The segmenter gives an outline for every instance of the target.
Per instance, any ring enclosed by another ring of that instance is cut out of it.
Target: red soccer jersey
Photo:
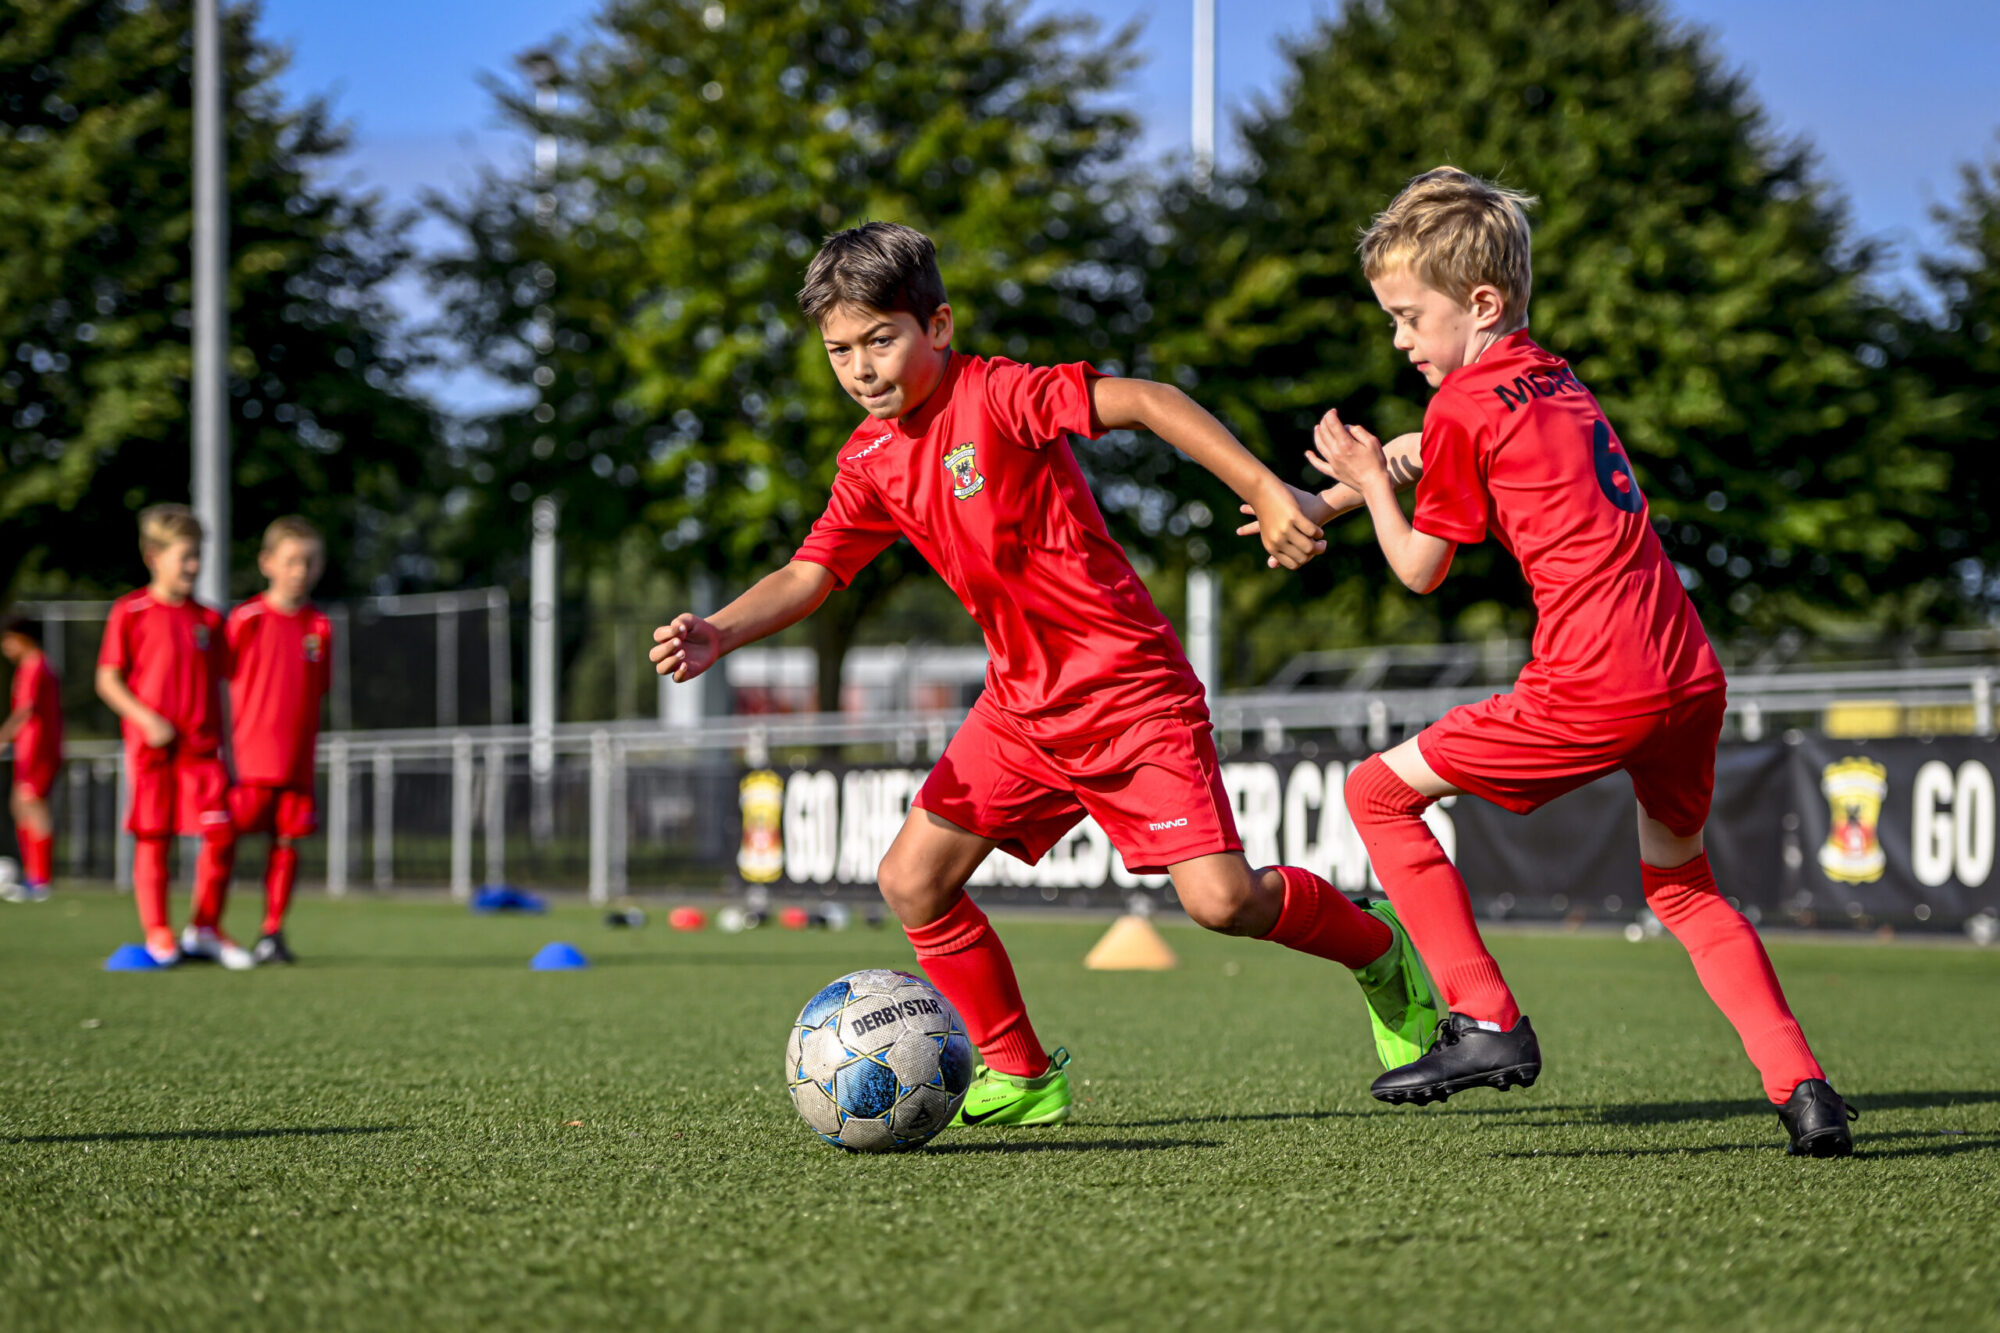
[[[119,598],[112,606],[106,626],[98,664],[121,669],[126,685],[138,699],[174,725],[178,742],[193,754],[215,753],[221,746],[218,690],[227,671],[221,615],[191,598],[175,606],[158,600],[144,587]],[[127,720],[122,726],[128,745],[144,745],[143,735]]]
[[[1088,385],[1098,372],[1080,363],[1046,369],[953,353],[942,384],[921,408],[893,422],[865,421],[841,450],[830,502],[795,558],[825,566],[841,586],[902,534],[952,588],[984,633],[989,654],[985,696],[1030,739],[1043,746],[1096,739],[1120,732],[1135,720],[1178,707],[1205,715],[1203,692],[1175,635],[1106,526],[1068,442],[1067,434],[1098,436]]]
[[[1531,652],[1516,689],[1577,715],[1608,718],[1640,716],[1725,682],[1695,609],[1650,524],[1630,463],[1597,402],[1566,365],[1519,331],[1498,341],[1479,360],[1448,375],[1426,410],[1414,525],[1421,532],[1459,543],[1478,543],[1491,530],[1521,565],[1539,615]]]
[[[44,653],[36,652],[24,658],[14,674],[10,711],[31,710],[13,742],[18,764],[26,756],[54,758],[60,755],[63,729],[59,680],[49,668]]]
[[[330,620],[309,602],[290,615],[274,609],[260,594],[237,606],[228,618],[226,632],[231,661],[230,688],[234,758],[238,782],[311,791],[313,785],[315,749],[322,701],[330,685],[332,632]]]

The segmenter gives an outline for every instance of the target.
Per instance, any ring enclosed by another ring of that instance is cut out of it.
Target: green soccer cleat
[[[1389,902],[1364,903],[1363,909],[1379,917],[1390,927],[1393,938],[1389,951],[1381,958],[1354,973],[1363,990],[1378,1057],[1387,1071],[1419,1060],[1427,1050],[1427,1039],[1438,1024],[1439,1014],[1435,992],[1421,959]]]
[[[1072,1099],[1066,1069],[1071,1057],[1065,1048],[1059,1048],[1051,1055],[1049,1068],[1039,1077],[1025,1078],[994,1071],[983,1064],[979,1065],[962,1105],[950,1123],[952,1127],[983,1125],[1008,1126],[1060,1125],[1070,1117]]]

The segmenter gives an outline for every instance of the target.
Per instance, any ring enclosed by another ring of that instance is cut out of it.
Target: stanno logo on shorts
[[[983,490],[984,480],[977,469],[974,443],[968,442],[957,447],[944,456],[943,465],[954,481],[954,497],[962,502]]]
[[[1148,825],[1149,831],[1162,831],[1187,826],[1188,820],[1185,816],[1172,820],[1161,822],[1153,822]]]

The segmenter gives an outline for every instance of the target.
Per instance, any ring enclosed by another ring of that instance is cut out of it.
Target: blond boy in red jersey
[[[221,614],[192,598],[201,562],[202,525],[186,506],[162,503],[140,513],[140,550],[151,577],[148,584],[116,600],[107,621],[96,673],[96,690],[122,722],[130,799],[125,826],[134,835],[133,888],[148,953],[163,967],[179,962],[183,955],[215,960],[236,971],[254,966],[250,954],[223,934],[206,904],[220,903],[232,865],[234,836],[228,802],[229,779],[222,757],[222,685],[227,669]],[[178,943],[168,922],[168,841],[177,833],[201,838],[194,877],[194,920]]]
[[[1329,412],[1315,432],[1315,465],[1360,493],[1390,566],[1411,590],[1427,594],[1443,581],[1458,546],[1494,535],[1521,564],[1538,612],[1532,657],[1512,692],[1452,711],[1418,736],[1355,767],[1346,799],[1378,875],[1428,962],[1450,1011],[1426,1055],[1375,1080],[1374,1095],[1385,1101],[1427,1103],[1473,1088],[1532,1084],[1542,1068],[1538,1040],[1477,931],[1463,880],[1420,815],[1437,798],[1469,793],[1521,814],[1609,773],[1628,773],[1637,796],[1642,879],[1647,904],[1690,953],[1701,983],[1736,1029],[1789,1136],[1792,1153],[1826,1158],[1851,1152],[1850,1111],[1829,1084],[1788,1005],[1755,929],[1719,894],[1703,846],[1727,684],[1695,610],[1653,530],[1633,469],[1601,408],[1566,363],[1539,347],[1526,331],[1532,276],[1527,199],[1450,167],[1417,176],[1368,230],[1360,246],[1365,273],[1395,328],[1395,345],[1437,391],[1425,415],[1414,517],[1405,518],[1380,443]]]
[[[259,963],[295,961],[283,935],[283,923],[297,874],[297,840],[317,831],[314,780],[316,742],[323,702],[331,681],[332,626],[329,618],[307,599],[324,566],[324,544],[317,530],[300,516],[276,519],[265,531],[258,568],[270,584],[265,592],[235,607],[227,621],[233,759],[237,776],[230,803],[238,835],[269,834],[273,840],[265,872],[265,912],[253,957]]]

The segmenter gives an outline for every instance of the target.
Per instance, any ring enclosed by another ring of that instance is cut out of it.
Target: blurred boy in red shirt
[[[46,798],[61,770],[63,725],[59,681],[49,667],[42,649],[40,624],[16,612],[0,622],[0,653],[15,665],[10,712],[0,727],[0,743],[13,746],[14,772],[9,798],[21,854],[23,884],[0,889],[10,901],[37,902],[46,900],[51,879],[52,823]]]
[[[140,513],[140,550],[151,577],[149,584],[116,600],[107,621],[96,674],[97,693],[122,720],[129,787],[127,828],[134,836],[133,889],[149,955],[165,967],[186,956],[216,960],[235,971],[254,966],[251,956],[218,929],[219,908],[232,863],[234,835],[228,803],[228,775],[221,756],[221,688],[226,666],[222,616],[192,599],[201,560],[202,525],[186,506],[162,503]],[[176,834],[199,836],[192,921],[178,944],[167,921],[168,841]]]
[[[264,536],[258,568],[270,584],[265,592],[237,606],[227,620],[233,757],[238,781],[229,798],[237,834],[270,833],[272,845],[265,873],[265,915],[253,957],[258,963],[295,961],[283,937],[284,918],[297,872],[296,840],[315,833],[314,764],[322,701],[330,684],[332,628],[329,619],[306,599],[324,568],[324,544],[318,531],[304,519],[293,515],[273,521]]]

